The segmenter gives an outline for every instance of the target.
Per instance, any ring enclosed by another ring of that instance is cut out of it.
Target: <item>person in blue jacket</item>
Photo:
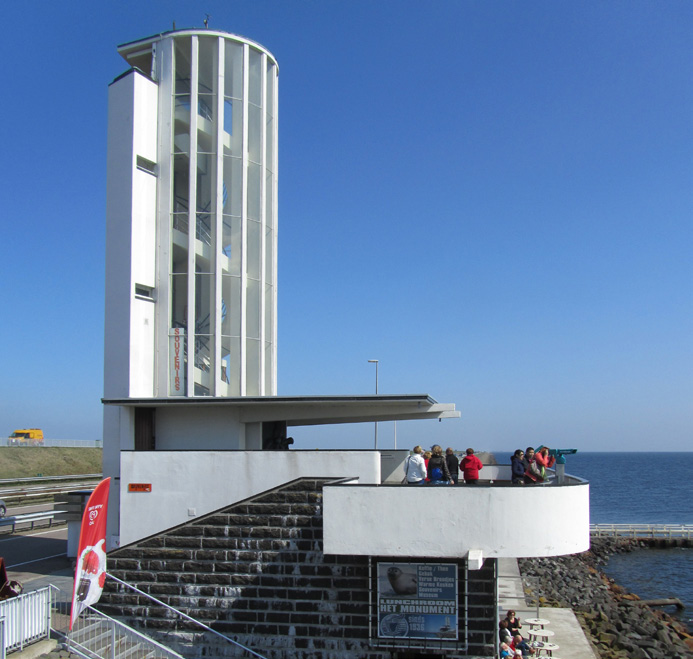
[[[525,467],[523,463],[524,452],[520,449],[517,449],[511,458],[511,466],[512,484],[524,484]]]

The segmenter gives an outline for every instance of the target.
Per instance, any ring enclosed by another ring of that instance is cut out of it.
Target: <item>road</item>
[[[0,556],[4,557],[9,579],[19,581],[26,590],[33,590],[51,582],[64,590],[71,591],[73,569],[72,562],[67,559],[67,524],[52,528],[37,528],[32,531],[19,531],[13,534],[0,531]],[[10,506],[7,515],[15,515],[52,509],[52,503],[30,505]]]

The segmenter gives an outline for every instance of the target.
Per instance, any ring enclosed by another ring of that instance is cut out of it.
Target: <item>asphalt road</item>
[[[67,525],[51,528],[37,528],[32,531],[19,531],[13,534],[0,529],[0,556],[4,558],[9,580],[19,581],[24,587],[25,591],[40,588],[50,583],[68,592],[72,590],[72,580],[74,572],[72,561],[67,559]],[[52,504],[28,505],[8,508],[8,515],[22,514],[53,508]]]

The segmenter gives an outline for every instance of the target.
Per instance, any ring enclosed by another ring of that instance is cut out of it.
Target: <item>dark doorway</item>
[[[155,450],[155,408],[136,407],[135,410],[135,450],[140,451],[150,451]]]

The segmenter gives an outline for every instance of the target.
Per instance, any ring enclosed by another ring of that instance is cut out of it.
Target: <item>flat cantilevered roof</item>
[[[439,403],[426,394],[403,394],[399,395],[309,396],[294,396],[282,397],[276,396],[254,397],[209,398],[201,397],[138,398],[102,399],[104,405],[159,408],[176,407],[206,408],[211,406],[232,408],[239,413],[239,420],[245,423],[283,421],[289,426],[320,425],[382,421],[426,419],[460,418],[460,414],[452,403]]]

